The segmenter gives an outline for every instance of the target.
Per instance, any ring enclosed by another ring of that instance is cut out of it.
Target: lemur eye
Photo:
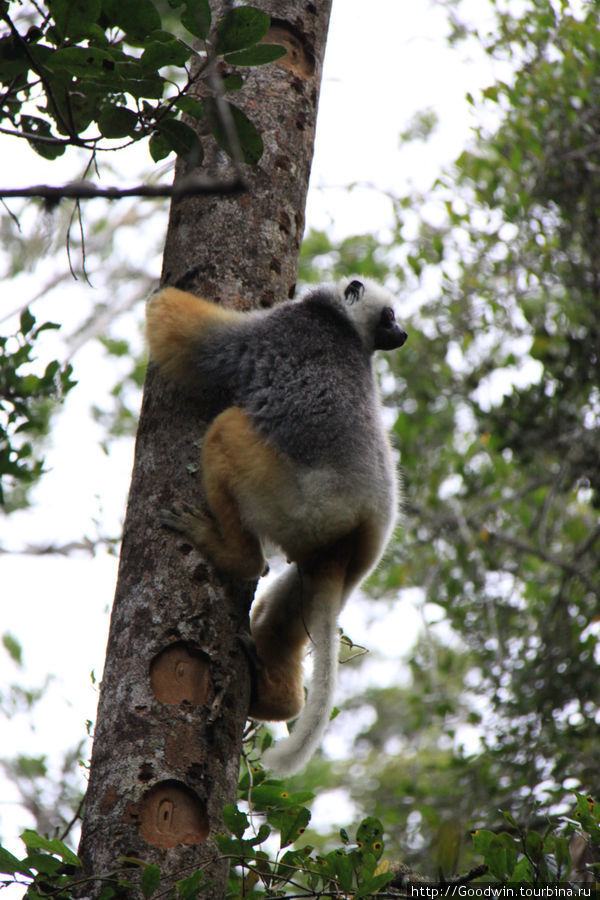
[[[384,307],[381,313],[381,317],[380,321],[383,326],[388,327],[392,325],[395,321],[395,315],[394,310],[390,307]]]

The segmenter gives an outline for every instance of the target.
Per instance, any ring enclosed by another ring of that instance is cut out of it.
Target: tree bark
[[[205,896],[224,897],[228,862],[219,858],[213,835],[223,829],[222,806],[235,801],[243,730],[249,701],[249,673],[238,635],[246,627],[254,586],[225,578],[183,540],[160,526],[158,512],[176,502],[201,503],[199,444],[208,419],[202,410],[170,385],[150,365],[144,391],[113,612],[100,697],[80,850],[88,876],[113,871],[122,856],[143,858],[162,867],[161,889],[201,867],[213,884]],[[238,196],[184,196],[173,200],[164,255],[163,284],[173,284],[215,301],[241,308],[266,307],[293,295],[302,233],[330,2],[253,0],[272,17],[272,42],[285,43],[288,53],[280,62],[250,71],[243,91],[231,97],[258,127],[266,148],[257,166],[243,168],[249,191]],[[215,145],[210,153],[210,175],[232,177],[231,164]],[[215,20],[227,3],[212,3]],[[178,163],[175,179],[185,176],[187,167]]]

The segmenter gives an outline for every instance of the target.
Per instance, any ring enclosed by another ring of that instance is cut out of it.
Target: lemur
[[[330,719],[337,673],[338,616],[349,595],[378,563],[395,523],[398,491],[395,464],[381,417],[379,393],[372,365],[373,351],[401,348],[407,336],[396,321],[391,293],[370,280],[355,278],[314,288],[306,297],[265,310],[239,313],[169,286],[152,297],[147,306],[147,331],[151,358],[165,374],[207,404],[213,417],[202,447],[202,467],[208,512],[177,506],[162,515],[164,525],[184,534],[219,570],[242,579],[258,579],[266,569],[264,542],[276,544],[287,555],[288,567],[251,607],[251,633],[259,659],[250,717],[273,722],[299,717],[291,734],[264,753],[264,765],[281,776],[301,769],[319,744]],[[314,666],[306,705],[304,701],[302,661],[308,642],[313,645]]]

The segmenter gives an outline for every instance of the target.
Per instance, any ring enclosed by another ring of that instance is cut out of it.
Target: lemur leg
[[[251,717],[270,721],[287,720],[298,715],[304,705],[302,662],[307,644],[312,643],[316,652],[309,698],[322,697],[326,691],[333,693],[338,652],[337,619],[344,602],[346,578],[357,540],[353,534],[303,560],[300,566],[292,564],[253,605],[251,615],[251,630],[262,665],[259,671],[256,695],[250,707]],[[324,683],[315,686],[315,679]]]
[[[296,718],[304,704],[302,663],[309,636],[308,628],[304,620],[302,579],[295,565],[291,565],[253,604],[251,612],[251,633],[261,662],[257,670],[254,693],[249,712],[251,717],[267,721],[282,721]]]
[[[381,524],[376,519],[365,519],[349,534],[327,547],[308,554],[288,568],[253,605],[251,613],[251,631],[262,666],[258,671],[255,694],[250,709],[251,717],[269,721],[287,720],[298,715],[304,705],[302,662],[307,645],[312,642],[315,652],[314,668],[308,697],[309,721],[320,722],[322,709],[331,709],[335,685],[339,645],[337,637],[337,620],[346,598],[377,561],[383,533]]]
[[[168,526],[182,532],[211,559],[220,570],[235,577],[251,579],[260,577],[265,571],[266,563],[259,538],[243,520],[241,510],[244,499],[259,496],[263,502],[269,503],[269,492],[280,490],[287,477],[280,456],[268,446],[252,426],[246,413],[236,407],[230,407],[216,418],[205,436],[202,453],[204,484],[210,515],[198,510],[177,510],[163,515],[163,522]]]

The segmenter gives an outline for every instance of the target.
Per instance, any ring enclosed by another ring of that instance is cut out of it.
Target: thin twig
[[[0,202],[6,211],[9,216],[13,221],[17,228],[20,233],[22,230],[19,219],[17,215],[11,211],[7,204],[1,199]]]
[[[64,829],[59,835],[59,840],[64,841],[77,821],[81,818],[83,808],[85,801],[85,795],[84,793],[80,800],[76,810],[71,820],[66,824]]]

